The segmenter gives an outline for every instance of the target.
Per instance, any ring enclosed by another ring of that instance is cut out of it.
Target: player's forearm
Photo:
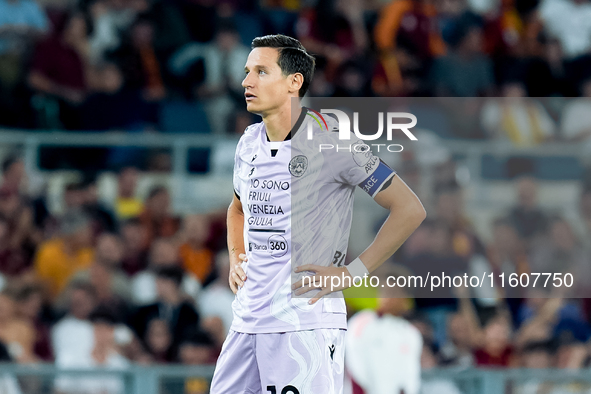
[[[394,208],[390,210],[390,214],[377,234],[373,242],[359,257],[370,273],[376,269],[398,250],[406,240],[419,226],[426,216],[425,210],[418,199],[407,206]]]
[[[239,261],[239,254],[245,253],[244,240],[243,236],[244,216],[243,212],[241,212],[235,207],[232,204],[228,210],[227,221],[228,236],[227,240],[231,261]]]

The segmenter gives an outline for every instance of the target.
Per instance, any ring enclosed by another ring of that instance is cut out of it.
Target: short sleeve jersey
[[[352,134],[349,140],[340,141],[336,120],[305,108],[284,142],[270,142],[263,122],[248,127],[239,142],[236,150],[233,183],[236,196],[240,199],[244,214],[244,243],[248,261],[242,264],[248,279],[238,292],[233,305],[234,317],[231,330],[247,333],[271,333],[323,328],[346,328],[346,310],[342,292],[336,292],[312,305],[307,303],[314,291],[298,298],[291,293],[291,283],[309,273],[292,274],[295,266],[306,264],[343,266],[345,259],[350,231],[355,187],[359,186],[373,197],[390,182],[395,172],[373,155],[368,146]]]

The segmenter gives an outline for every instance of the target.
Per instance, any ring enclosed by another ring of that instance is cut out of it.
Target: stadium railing
[[[186,366],[133,366],[123,369],[64,369],[48,364],[30,365],[0,364],[0,380],[9,378],[19,382],[21,393],[34,392],[54,392],[54,383],[61,379],[74,379],[81,383],[84,379],[119,379],[123,384],[125,394],[180,394],[185,392],[187,382],[198,380],[209,382],[213,375],[214,365]],[[471,394],[498,394],[531,392],[531,386],[552,385],[556,388],[566,385],[570,388],[569,392],[588,392],[591,387],[591,373],[587,370],[533,369],[521,369],[439,368],[422,372],[422,386],[427,393],[436,392]],[[79,389],[85,385],[80,383]],[[525,389],[528,384],[530,389]]]
[[[187,175],[187,159],[189,148],[213,148],[218,142],[238,141],[238,136],[221,136],[198,134],[170,134],[148,133],[92,132],[27,132],[0,128],[0,145],[15,146],[23,150],[28,170],[39,170],[38,165],[39,147],[44,146],[85,147],[130,147],[167,148],[171,149],[173,160],[172,171],[173,175]],[[520,155],[535,157],[545,157],[558,156],[582,159],[589,158],[589,144],[558,142],[553,142],[533,147],[516,147],[505,141],[486,140],[438,139],[435,143],[427,145],[406,140],[391,140],[390,144],[402,144],[405,149],[415,150],[442,147],[455,156],[465,159],[475,175],[481,174],[481,160],[485,155],[489,155],[501,158]],[[379,140],[371,143],[383,142]]]
[[[506,181],[520,171],[528,172],[542,180],[578,182],[583,178],[585,166],[589,166],[591,159],[591,144],[555,142],[528,148],[515,147],[506,141],[494,140],[425,139],[417,141],[399,140],[385,141],[377,140],[370,143],[402,144],[405,151],[412,151],[422,175],[421,190],[427,190],[435,175],[433,169],[434,157],[452,157],[456,162],[468,185],[472,191],[470,200],[485,208],[496,202],[489,199],[490,191],[486,186],[488,181]],[[200,208],[190,205],[199,203],[187,185],[196,178],[189,170],[190,153],[192,149],[204,148],[220,152],[224,162],[224,173],[214,171],[198,174],[197,178],[202,180],[214,177],[231,180],[231,170],[233,163],[233,153],[230,145],[238,142],[238,136],[223,136],[185,133],[181,134],[107,132],[36,132],[4,129],[0,129],[0,149],[5,151],[18,149],[24,157],[27,170],[30,175],[47,176],[48,172],[39,166],[41,148],[48,147],[127,147],[167,149],[171,155],[171,179],[175,188],[181,192],[173,195],[173,205],[177,207]],[[390,159],[397,161],[396,156],[381,152],[380,156],[385,160]],[[215,155],[211,154],[208,159],[211,163]],[[231,188],[226,193],[231,196]]]

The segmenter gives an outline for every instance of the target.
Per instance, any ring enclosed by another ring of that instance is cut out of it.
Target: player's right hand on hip
[[[242,263],[248,261],[247,255],[243,253],[238,255],[238,259],[232,258],[230,260],[230,266],[229,283],[232,291],[235,295],[240,287],[241,288],[244,284],[244,282],[247,278],[245,273],[242,267]]]

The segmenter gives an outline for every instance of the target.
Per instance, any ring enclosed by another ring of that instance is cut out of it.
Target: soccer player
[[[233,305],[234,319],[216,366],[211,388],[211,394],[337,394],[343,391],[344,356],[344,336],[346,328],[346,310],[341,291],[349,285],[332,288],[330,280],[325,286],[305,283],[300,278],[307,273],[315,279],[338,277],[360,277],[373,271],[395,252],[425,218],[424,208],[416,196],[396,174],[368,150],[361,149],[348,152],[306,150],[307,115],[314,112],[295,104],[306,93],[314,72],[314,59],[296,39],[281,35],[255,37],[245,68],[244,88],[247,111],[262,116],[262,122],[247,127],[236,148],[234,175],[234,196],[228,211],[228,244],[231,262],[230,285],[236,296]],[[372,244],[347,266],[343,265],[351,224],[354,189],[359,186],[390,212]],[[327,142],[338,143],[338,133],[326,129],[339,129],[336,120],[324,115],[322,127],[313,124],[314,143]],[[352,143],[358,145],[364,143],[353,135]]]

